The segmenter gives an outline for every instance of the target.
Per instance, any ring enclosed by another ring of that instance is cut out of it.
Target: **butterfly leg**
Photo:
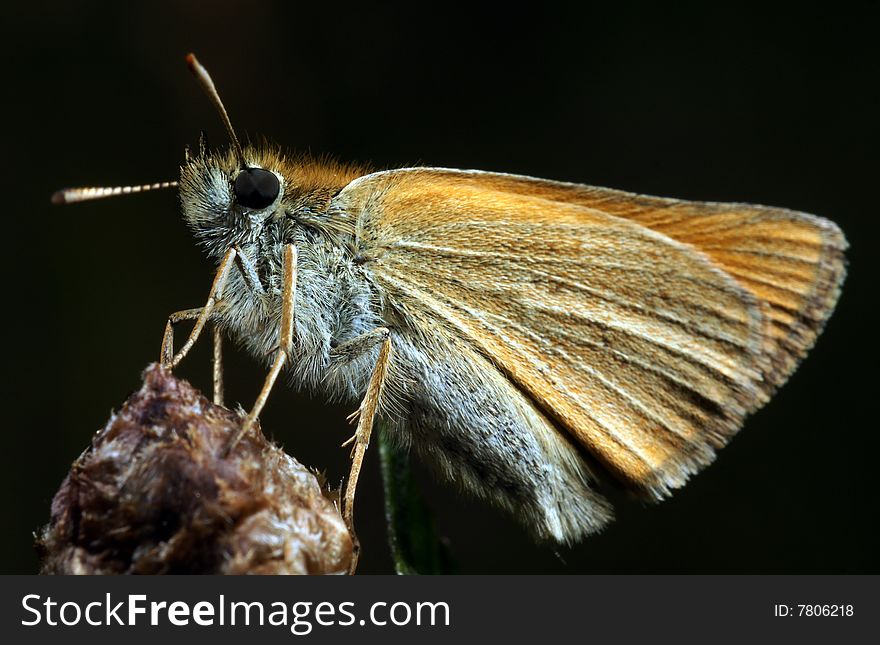
[[[223,376],[222,353],[222,335],[218,326],[214,324],[213,331],[213,360],[212,365],[213,379],[213,401],[215,405],[224,406],[224,387]]]
[[[175,312],[169,316],[163,337],[160,355],[161,364],[173,368],[179,363],[196,341],[213,309],[220,300],[234,259],[244,278],[246,284],[251,291],[258,294],[265,294],[264,289],[254,266],[237,246],[227,252],[222,259],[214,280],[207,305],[203,307]],[[222,357],[222,335],[219,328],[215,325],[213,331],[213,400],[215,404],[222,406],[224,402],[224,395]],[[174,352],[174,325],[184,320],[196,320],[197,322],[186,343],[177,356]]]
[[[252,428],[263,408],[278,376],[284,366],[290,359],[290,350],[292,345],[294,324],[294,302],[297,272],[297,253],[295,245],[289,244],[284,247],[283,262],[282,305],[281,321],[278,350],[274,361],[266,378],[262,389],[253,407],[235,436],[225,449],[225,455],[229,453],[247,432]]]
[[[213,402],[220,406],[224,406],[224,390],[222,356],[222,335],[219,327],[215,325],[213,329]],[[248,287],[256,294],[265,294],[264,289],[254,266],[242,252],[240,248],[235,246],[235,259]]]
[[[169,315],[167,320],[162,342],[160,353],[160,361],[163,366],[169,366],[174,356],[174,326],[179,323],[185,321],[198,319],[202,315],[203,307],[202,307],[175,312]]]
[[[173,358],[174,332],[174,325],[184,321],[198,319],[203,312],[203,308],[194,308],[173,313],[168,318],[160,352],[160,361],[163,366],[169,366]],[[213,329],[213,402],[217,405],[223,406],[222,344],[222,335],[216,324]]]
[[[228,278],[230,270],[237,253],[234,248],[229,248],[220,263],[210,290],[206,305],[200,310],[188,310],[179,314],[198,312],[195,317],[196,322],[187,340],[177,353],[173,354],[173,323],[179,321],[172,321],[173,314],[169,318],[163,338],[161,357],[162,364],[171,369],[175,368],[187,354],[198,339],[222,294]],[[194,319],[185,316],[179,320]]]
[[[350,572],[353,573],[357,565],[359,547],[354,529],[353,519],[356,488],[364,457],[369,444],[373,426],[379,406],[386,380],[392,352],[392,347],[389,330],[385,328],[378,328],[335,348],[333,354],[340,357],[350,357],[364,352],[381,342],[379,355],[371,375],[364,398],[358,409],[350,418],[358,418],[357,428],[353,437],[343,445],[354,443],[351,456],[352,463],[343,501],[343,517],[352,536],[355,546]]]

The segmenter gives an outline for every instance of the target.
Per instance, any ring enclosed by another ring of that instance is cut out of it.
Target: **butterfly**
[[[179,181],[148,187],[62,190],[55,201],[70,201],[168,186],[179,187],[183,218],[218,269],[206,306],[171,315],[163,342],[163,363],[176,367],[208,323],[215,326],[215,356],[223,336],[232,338],[270,367],[266,382],[243,427],[251,428],[281,374],[295,387],[351,402],[359,401],[352,470],[345,496],[346,519],[352,527],[355,485],[376,418],[382,419],[391,439],[424,457],[444,479],[515,514],[537,538],[570,544],[601,528],[612,516],[598,480],[609,477],[646,498],[661,500],[703,468],[788,378],[815,342],[837,302],[845,275],[845,236],[832,221],[792,210],[747,204],[686,201],[501,173],[422,167],[378,171],[239,143],[208,73],[190,56],[188,62],[222,115],[233,145],[213,152],[204,144],[183,163]],[[172,327],[182,320],[197,321],[189,339],[175,354]],[[222,365],[217,360],[214,382],[222,384]]]

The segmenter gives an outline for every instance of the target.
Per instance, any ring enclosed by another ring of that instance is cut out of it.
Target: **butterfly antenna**
[[[66,204],[98,199],[120,195],[138,193],[161,189],[178,187],[178,181],[168,181],[149,184],[108,187],[83,187],[62,189],[54,193],[51,198],[52,204]]]
[[[241,146],[233,128],[227,112],[212,80],[208,72],[198,61],[193,53],[189,53],[186,57],[187,65],[217,109],[226,128],[234,149],[237,158],[242,168],[245,168],[244,155]]]

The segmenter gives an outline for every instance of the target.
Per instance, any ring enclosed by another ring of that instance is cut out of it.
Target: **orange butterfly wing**
[[[833,307],[842,277],[843,238],[830,222],[785,211],[752,206],[692,203],[644,197],[598,188],[481,172],[420,168],[373,173],[353,181],[338,197],[357,218],[358,241],[368,270],[387,296],[387,307],[419,334],[467,339],[542,410],[583,445],[620,480],[660,498],[713,458],[715,450],[740,428],[745,415],[765,401],[772,386],[781,383],[812,342]]]
[[[634,221],[698,249],[760,300],[765,314],[765,352],[770,360],[765,370],[761,403],[765,402],[777,387],[784,383],[816,340],[837,302],[846,271],[844,253],[848,245],[841,230],[830,220],[786,209],[747,204],[698,202],[634,194],[612,189],[498,173],[468,171],[494,190],[541,197],[545,199],[581,205]]]

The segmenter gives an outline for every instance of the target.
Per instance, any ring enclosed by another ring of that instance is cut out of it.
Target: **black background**
[[[799,5],[747,9],[738,4],[605,3],[572,7],[502,5],[494,10],[415,3],[394,9],[366,2],[353,9],[336,3],[29,3],[4,11],[2,268],[4,387],[3,491],[0,572],[36,572],[31,532],[47,520],[51,497],[89,437],[139,383],[139,372],[156,357],[166,314],[203,303],[212,274],[180,220],[174,191],[60,208],[49,206],[49,195],[60,186],[149,182],[175,178],[184,148],[205,128],[215,146],[226,141],[218,119],[182,61],[193,50],[212,73],[239,134],[263,134],[289,147],[387,167],[411,163],[512,172],[682,198],[763,203],[816,213],[838,221],[851,242],[850,273],[837,312],[805,364],[706,471],[662,505],[645,505],[616,496],[618,520],[600,535],[560,552],[533,543],[514,521],[418,474],[462,572],[877,573],[876,420],[871,415],[877,394],[876,305],[878,125],[877,3],[854,3],[844,10],[815,12]],[[332,482],[347,472],[345,408],[331,408],[278,389],[265,412],[262,426],[302,462],[325,469]],[[377,455],[369,454],[359,493],[358,527],[364,546],[361,572],[389,573]],[[264,374],[246,355],[230,356],[229,397],[250,406]],[[207,342],[182,366],[182,374],[207,389],[210,382]]]

